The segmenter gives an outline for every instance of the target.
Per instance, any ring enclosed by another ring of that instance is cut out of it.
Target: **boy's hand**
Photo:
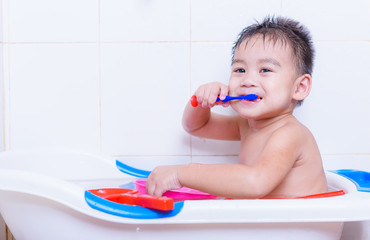
[[[222,103],[221,101],[217,103],[216,102],[217,97],[221,98],[219,99],[223,101],[228,94],[228,86],[222,83],[218,82],[212,82],[202,85],[196,90],[195,95],[196,96],[198,101],[198,105],[202,107],[203,108],[211,108],[217,104],[217,105],[221,105],[225,107],[229,106],[229,103]]]
[[[179,181],[178,176],[178,171],[183,167],[180,165],[171,165],[169,166],[161,166],[154,169],[149,176],[147,180],[146,188],[149,195],[162,196],[165,191],[181,188],[182,186]]]

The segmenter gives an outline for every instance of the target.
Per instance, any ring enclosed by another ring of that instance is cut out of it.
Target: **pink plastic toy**
[[[213,195],[212,195],[193,189],[185,187],[182,187],[182,188],[165,192],[163,195],[164,196],[177,200],[181,201],[184,200],[193,200],[210,199],[214,199],[218,197]],[[136,188],[140,194],[147,194],[146,189],[146,180],[138,180],[134,182],[136,187]]]

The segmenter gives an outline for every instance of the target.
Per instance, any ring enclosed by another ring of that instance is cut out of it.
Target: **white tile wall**
[[[4,151],[4,105],[3,82],[3,36],[2,31],[3,33],[2,23],[0,20],[0,152],[3,151]],[[0,13],[2,13],[2,1],[0,0]]]
[[[301,0],[282,0],[282,11],[283,15],[289,16],[300,21],[308,26],[313,35],[315,40],[330,40],[334,41],[343,40],[370,40],[370,31],[368,30],[370,23],[370,19],[369,15],[370,11],[370,1],[366,0],[356,0],[352,1],[342,0],[328,0],[324,1],[320,0],[313,0],[309,1]]]
[[[26,147],[51,146],[73,147],[85,150],[97,150],[99,141],[99,113],[98,108],[99,104],[98,57],[98,46],[93,44],[16,44],[10,46],[9,54],[10,80],[9,86],[10,90],[9,98],[10,117],[10,148],[15,149]]]
[[[279,15],[281,11],[281,1],[273,0],[227,0],[229,1],[221,0],[197,0],[195,1],[191,1],[191,18],[192,26],[191,24],[192,40],[195,41],[235,41],[238,35],[244,27],[255,22],[254,19],[259,20],[267,15]]]
[[[3,74],[3,23],[0,19],[0,152],[5,150],[4,149],[4,93]],[[1,12],[2,14],[3,10],[2,0],[0,0],[0,14]],[[3,230],[0,231],[0,236],[3,235]],[[1,227],[1,222],[0,224]],[[0,220],[1,221],[1,217]]]
[[[296,113],[300,118],[313,132],[317,140],[323,154],[343,154],[370,153],[370,113],[369,76],[366,69],[370,69],[370,42],[316,42],[317,55],[315,71],[313,75],[313,89],[308,99]]]
[[[189,44],[179,43],[129,43],[125,44],[103,44],[102,49],[102,151],[119,155],[177,155],[190,154],[189,137],[185,133],[181,126],[182,113],[189,95],[189,59],[190,53]]]
[[[9,146],[9,139],[10,135],[9,128],[9,120],[10,122],[9,115],[10,117],[9,110],[9,86],[9,63],[8,59],[9,53],[9,45],[8,45],[4,43],[2,45],[2,53],[3,55],[1,59],[2,61],[2,69],[1,82],[3,89],[1,93],[1,99],[3,108],[2,110],[3,118],[0,119],[1,123],[3,127],[3,135],[2,137],[4,142],[3,145],[3,150],[7,150]]]
[[[116,160],[118,160],[130,166],[140,169],[151,171],[157,166],[159,162],[164,165],[173,165],[186,164],[191,162],[191,157],[189,156],[130,156],[128,157],[117,157]]]
[[[2,76],[3,74],[2,67],[2,63],[0,66],[0,100],[1,98],[0,105],[0,152],[3,151],[4,151],[4,114],[4,110],[3,93],[3,86],[2,82],[3,78]],[[0,54],[2,54],[2,44],[0,44]]]
[[[336,154],[332,155],[323,155],[322,157],[324,165],[324,168],[328,170],[345,169],[358,169],[364,171],[369,171],[370,173],[370,155],[366,154],[353,154],[349,155],[343,154]],[[363,164],[366,163],[368,164]]]
[[[0,11],[1,15],[0,20],[0,44],[4,43],[3,42],[3,19],[2,21],[3,15],[3,7],[2,0],[0,0]],[[0,56],[4,56],[2,54],[2,51]]]
[[[99,0],[65,0],[61,1],[35,0],[30,1],[26,0],[17,0],[3,1],[7,3],[8,26],[9,28],[8,36],[10,42],[73,42],[98,41],[99,33]]]
[[[314,133],[323,153],[331,155],[370,154],[369,96],[370,79],[366,72],[370,63],[370,33],[367,29],[370,22],[369,0],[344,1],[240,0],[165,0],[159,1],[137,0],[82,0],[50,1],[2,0],[2,5],[3,53],[3,77],[5,108],[2,112],[5,116],[7,150],[38,146],[59,146],[79,148],[113,154],[125,159],[131,158],[140,162],[151,161],[158,165],[172,159],[177,162],[222,160],[236,157],[239,150],[239,143],[191,138],[182,130],[181,121],[183,107],[192,93],[200,84],[211,81],[228,81],[232,44],[241,30],[256,19],[260,20],[266,15],[287,15],[301,21],[311,29],[317,50],[317,55],[312,94],[296,114]],[[232,110],[219,107],[214,111],[232,115]]]
[[[103,0],[101,3],[101,14],[102,40],[110,42],[113,41],[189,41],[190,35],[190,5],[189,1],[179,0],[163,0],[159,1],[137,0]]]
[[[228,84],[229,79],[231,70],[231,53],[232,44],[231,42],[223,43],[213,43],[215,42],[207,43],[199,43],[195,42],[197,43],[192,43],[191,50],[191,87],[193,93],[198,87],[198,86],[206,83],[216,81]]]

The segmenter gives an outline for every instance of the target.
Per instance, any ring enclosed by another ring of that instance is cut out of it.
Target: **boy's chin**
[[[260,116],[255,110],[249,109],[242,109],[238,107],[236,107],[232,105],[233,110],[242,118],[250,120],[257,120]]]

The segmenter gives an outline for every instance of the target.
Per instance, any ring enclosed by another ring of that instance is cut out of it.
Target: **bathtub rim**
[[[370,220],[370,206],[365,205],[370,199],[370,194],[354,191],[355,186],[351,181],[334,173],[327,173],[328,175],[340,179],[348,185],[349,192],[346,195],[323,199],[270,199],[220,200],[205,200],[185,201],[183,210],[176,217],[148,220],[125,218],[110,215],[93,209],[88,206],[84,199],[84,195],[85,189],[73,183],[64,180],[20,170],[0,169],[0,196],[6,191],[33,195],[63,204],[77,211],[87,215],[107,221],[129,224],[166,224],[221,223],[261,223],[284,222],[333,222],[356,221]],[[56,186],[64,192],[55,191]]]

